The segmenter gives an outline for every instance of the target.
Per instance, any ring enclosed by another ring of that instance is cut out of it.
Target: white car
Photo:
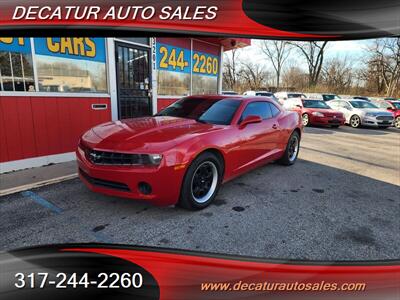
[[[309,98],[316,99],[320,99],[326,101],[337,100],[342,98],[339,95],[331,93],[307,93],[307,97]]]
[[[278,92],[274,94],[275,96],[281,104],[283,104],[285,100],[292,98],[307,98],[307,97],[304,93],[298,92]]]
[[[259,96],[270,97],[274,97],[274,94],[272,92],[266,91],[247,91],[243,93],[243,95],[250,96]]]
[[[224,95],[238,95],[240,94],[234,91],[222,91],[221,94]]]
[[[360,127],[361,125],[366,126],[370,126],[382,128],[393,126],[393,122],[394,118],[392,113],[380,108],[368,101],[355,99],[342,99],[338,100],[332,100],[328,102],[330,107],[343,113],[346,120],[346,124],[349,124],[351,127],[356,128]]]

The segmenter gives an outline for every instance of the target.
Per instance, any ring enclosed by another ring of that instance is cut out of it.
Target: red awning
[[[251,39],[243,38],[198,38],[199,40],[203,40],[211,43],[218,44],[224,46],[224,51],[228,51],[237,48],[243,48],[251,45]]]

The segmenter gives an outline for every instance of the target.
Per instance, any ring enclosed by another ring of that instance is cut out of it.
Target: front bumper
[[[394,118],[388,119],[390,118],[381,119],[380,120],[378,115],[377,117],[371,116],[364,116],[364,117],[361,122],[362,125],[365,126],[371,126],[375,127],[384,126],[393,126],[393,124]]]
[[[314,125],[333,126],[344,125],[345,121],[345,119],[344,118],[336,117],[337,118],[331,117],[326,117],[328,116],[321,117],[315,116],[311,114],[310,123]]]
[[[82,149],[78,148],[76,152],[80,178],[91,191],[107,195],[146,201],[156,205],[164,206],[176,204],[179,198],[181,186],[186,169],[181,166],[177,168],[174,166],[166,166],[162,163],[157,167],[151,167],[100,165],[95,165],[87,159]],[[139,189],[139,184],[144,182],[151,186],[151,194],[143,194]]]

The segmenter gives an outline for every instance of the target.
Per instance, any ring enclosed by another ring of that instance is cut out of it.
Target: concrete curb
[[[42,181],[37,182],[20,186],[15,187],[7,189],[0,190],[0,197],[32,189],[44,186],[62,182],[64,181],[73,179],[78,177],[78,176],[77,172],[73,174],[67,175]]]

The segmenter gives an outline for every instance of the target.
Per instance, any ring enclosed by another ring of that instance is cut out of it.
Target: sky
[[[340,41],[329,41],[325,53],[325,58],[328,59],[337,57],[342,58],[346,57],[352,61],[353,68],[360,67],[365,60],[365,56],[367,55],[366,48],[373,41],[371,39],[367,40],[362,40]],[[268,67],[271,67],[266,59],[264,54],[260,50],[258,46],[256,46],[260,44],[261,40],[252,39],[252,45],[243,49],[240,55],[240,59],[250,59],[253,63],[257,63],[261,62]],[[306,63],[302,59],[298,59],[299,55],[292,55],[289,59],[288,64],[294,64],[304,69],[306,68]]]

